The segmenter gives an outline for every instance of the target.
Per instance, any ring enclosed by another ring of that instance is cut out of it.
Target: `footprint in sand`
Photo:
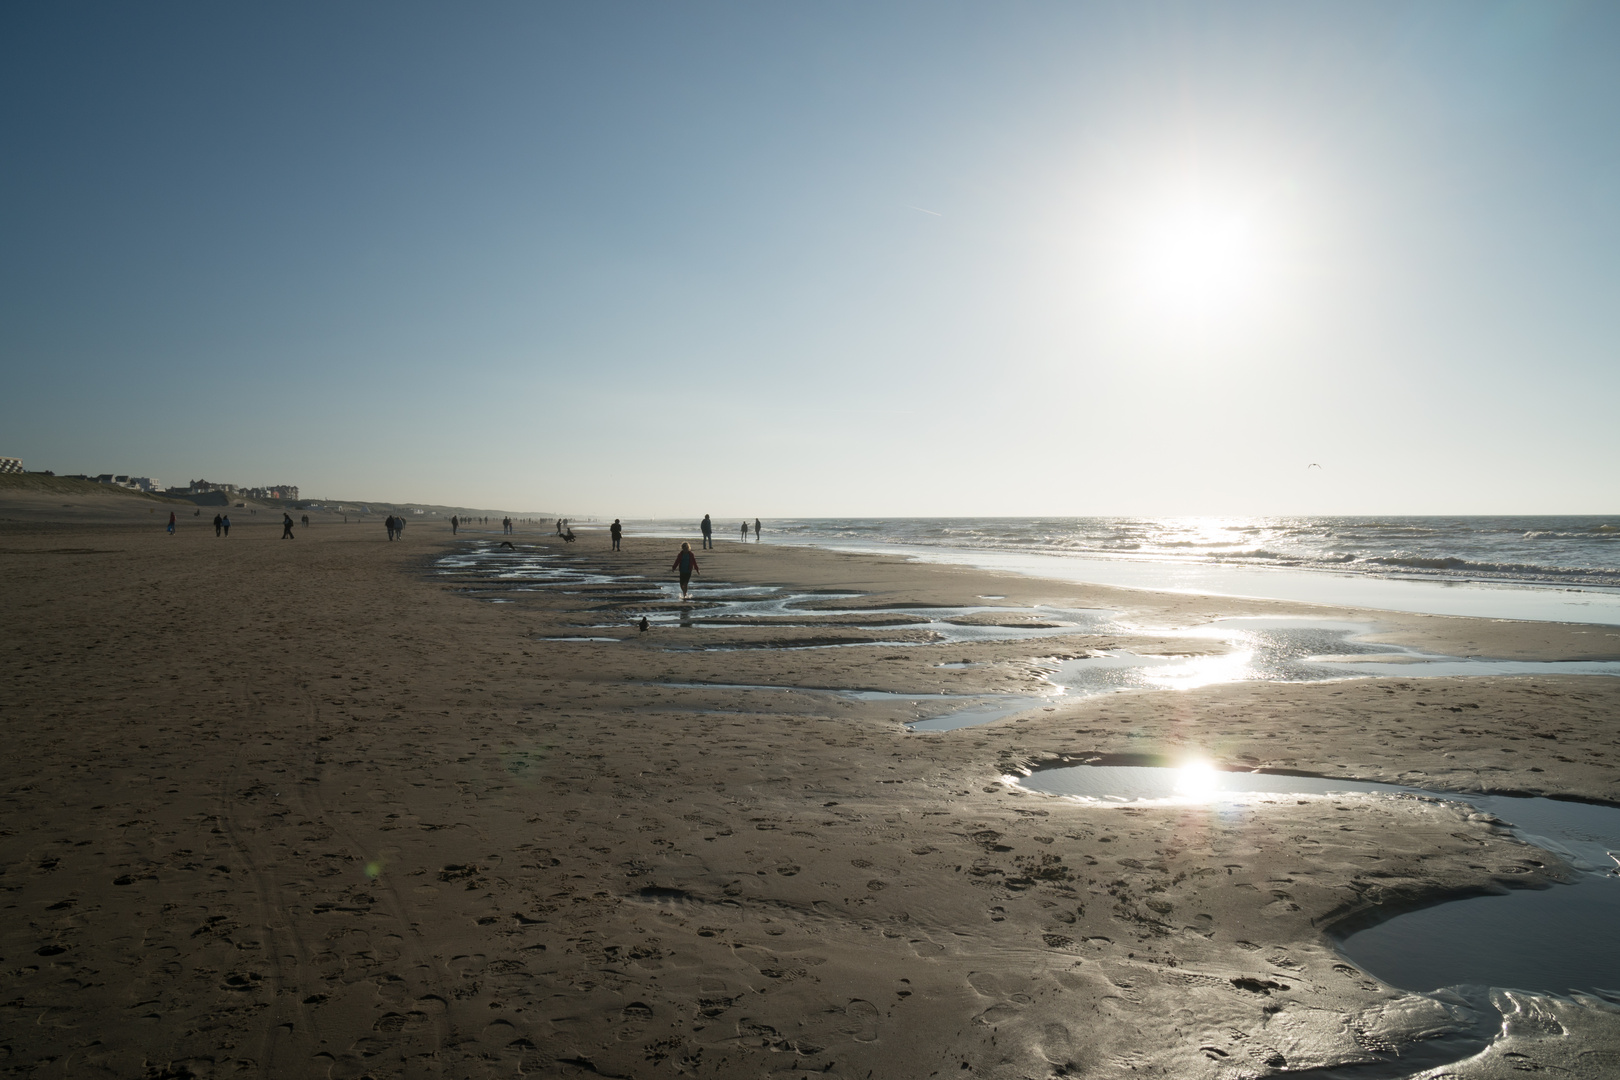
[[[844,1019],[838,1029],[842,1034],[850,1036],[857,1042],[874,1042],[878,1041],[877,1026],[880,1014],[876,1006],[870,1002],[862,999],[854,999],[843,1009]]]
[[[637,1040],[643,1037],[647,1023],[654,1015],[651,1007],[643,1002],[635,1001],[626,1005],[621,1012],[621,1024],[616,1033],[617,1041],[625,1042]]]
[[[1069,1029],[1063,1024],[1054,1022],[1044,1025],[1038,1050],[1049,1063],[1059,1066],[1067,1066],[1073,1064],[1074,1058],[1073,1040]]]

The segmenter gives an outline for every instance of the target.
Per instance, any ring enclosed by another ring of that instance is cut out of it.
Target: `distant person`
[[[672,565],[672,569],[677,570],[679,574],[681,591],[684,599],[689,593],[689,585],[690,579],[699,569],[697,561],[688,543],[682,543],[680,551]]]
[[[562,519],[557,519],[556,526],[556,535],[560,537],[563,535],[563,524]]]
[[[403,515],[397,515],[395,523],[395,529],[396,539],[403,540],[403,532],[406,522],[406,520]]]
[[[309,526],[309,519],[307,515],[301,515],[301,525],[306,528]]]
[[[449,522],[452,526],[452,531],[453,535],[456,535],[459,525],[458,516],[453,515]]]
[[[220,537],[223,523],[223,518],[217,512],[213,520],[213,524],[216,533],[216,537]]]
[[[760,520],[756,518],[754,522],[754,533],[756,544],[759,540],[761,530],[761,525]]]
[[[167,526],[167,534],[174,535],[176,528],[176,514],[171,510]]]
[[[228,514],[222,517],[222,521],[223,535],[228,538],[230,528],[231,526]]]
[[[644,633],[650,629],[650,623],[647,617],[645,615],[640,619],[639,626],[639,630]]]
[[[290,538],[294,538],[293,529],[294,521],[288,513],[284,512],[284,522],[283,520],[284,531],[281,538],[285,539]]]
[[[749,534],[749,524],[745,521],[741,523],[740,540],[745,543]]]
[[[503,519],[503,529],[506,534],[511,534],[514,530],[512,519],[508,516]]]
[[[622,526],[619,519],[615,519],[610,527],[610,533],[612,545],[612,550],[617,551],[621,550],[622,530]]]
[[[700,524],[700,530],[703,538],[702,545],[704,549],[712,549],[712,526],[710,516],[706,513]]]
[[[394,516],[390,513],[385,520],[385,524],[389,541],[395,540],[396,522]]]

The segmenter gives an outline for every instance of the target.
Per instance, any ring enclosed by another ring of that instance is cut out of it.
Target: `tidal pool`
[[[1579,872],[1576,883],[1449,901],[1372,923],[1347,924],[1337,944],[1348,960],[1393,986],[1422,993],[1452,986],[1478,985],[1557,994],[1582,993],[1620,994],[1620,808],[1547,798],[1445,792],[1365,781],[1219,770],[1203,764],[1181,768],[1117,765],[1081,765],[1041,770],[1005,781],[1032,791],[1068,797],[1096,807],[1253,804],[1285,798],[1340,796],[1427,798],[1462,803],[1507,823],[1518,838],[1559,856]]]

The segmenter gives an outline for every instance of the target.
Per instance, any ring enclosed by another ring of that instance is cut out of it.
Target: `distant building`
[[[251,498],[297,501],[299,497],[297,485],[280,485],[272,485],[244,489],[242,493]]]
[[[20,458],[4,457],[0,457],[0,474],[24,473],[23,463]]]

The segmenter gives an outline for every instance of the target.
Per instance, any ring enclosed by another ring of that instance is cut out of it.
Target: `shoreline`
[[[951,546],[796,539],[770,541],[768,546],[797,546],[856,554],[891,555],[921,562],[963,566],[1080,584],[1236,599],[1260,599],[1414,614],[1620,626],[1620,589],[1596,585],[1562,586],[1549,583],[1435,578],[1305,567],[1186,561]],[[695,541],[687,533],[640,533],[648,538]],[[742,543],[727,537],[716,543]]]
[[[1088,637],[793,649],[769,643],[874,635],[871,625],[668,625],[629,634],[636,613],[662,609],[670,544],[629,536],[622,554],[524,532],[512,538],[566,568],[612,580],[501,594],[434,571],[435,561],[477,539],[417,532],[398,545],[356,529],[313,527],[286,544],[257,522],[226,540],[125,527],[96,530],[96,554],[58,548],[59,530],[0,525],[7,589],[4,721],[13,734],[0,853],[12,906],[2,954],[16,958],[1,1016],[13,1066],[44,1075],[129,1075],[149,1066],[289,1075],[575,1074],[750,1076],[791,1064],[790,1075],[1117,1075],[1133,1067],[1223,1079],[1393,1060],[1354,1032],[1418,1055],[1440,1028],[1472,1047],[1447,1075],[1495,1076],[1509,1050],[1553,1068],[1620,1047],[1620,1019],[1598,1004],[1528,995],[1514,1000],[1557,1011],[1566,1035],[1481,1039],[1487,1004],[1447,1004],[1385,986],[1342,960],[1323,929],[1341,919],[1458,893],[1553,885],[1566,871],[1495,827],[1446,805],[1345,799],[1233,816],[1184,808],[1094,811],[1007,788],[1001,775],[1067,754],[1209,755],[1225,762],[1472,791],[1498,785],[1620,803],[1612,718],[1620,712],[1620,682],[1588,676],[1249,684],[1085,698],[978,727],[912,734],[903,702],[657,684],[659,680],[1008,694],[1037,684],[1030,656],[1097,647]],[[698,602],[709,584],[846,596],[835,610],[1038,603],[1122,612],[1151,630],[1230,616],[1373,615],[1382,637],[1461,655],[1614,659],[1616,647],[1579,626],[1368,613],[1263,600],[1151,593],[784,545],[730,545],[701,555]],[[692,634],[761,646],[733,652],[678,650]],[[622,624],[618,643],[542,640]]]

